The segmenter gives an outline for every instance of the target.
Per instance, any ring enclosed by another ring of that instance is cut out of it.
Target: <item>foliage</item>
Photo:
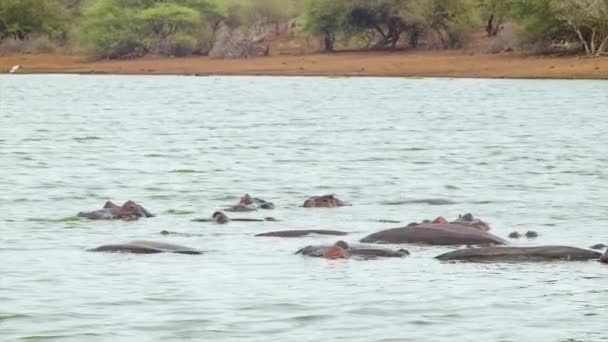
[[[98,58],[118,58],[138,56],[151,53],[155,54],[180,56],[187,55],[199,51],[211,37],[210,31],[213,18],[216,14],[213,7],[205,1],[195,0],[167,1],[141,0],[99,0],[90,2],[83,12],[83,20],[79,28],[80,37],[82,42],[88,45]]]
[[[66,10],[62,3],[56,0],[0,0],[0,39],[9,37],[14,39],[23,40],[28,38],[32,33],[49,35],[50,36],[60,34],[64,28]]]
[[[308,33],[315,35],[323,34],[324,38],[324,46],[325,50],[329,51],[333,50],[335,41],[335,35],[342,27],[345,19],[346,11],[346,5],[343,1],[337,0],[314,0],[310,1],[306,10],[307,18],[305,29]]]

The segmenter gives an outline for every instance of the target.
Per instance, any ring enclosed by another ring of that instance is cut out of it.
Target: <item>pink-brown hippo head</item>
[[[307,208],[321,207],[330,208],[344,206],[344,202],[337,198],[334,194],[329,194],[331,195],[315,196],[311,197],[304,202],[303,206]]]

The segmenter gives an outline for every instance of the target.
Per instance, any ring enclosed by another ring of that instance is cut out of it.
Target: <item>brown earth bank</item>
[[[529,56],[511,53],[497,54],[468,54],[461,51],[427,51],[425,52],[343,52],[337,53],[262,57],[237,60],[218,60],[204,57],[168,58],[146,58],[126,60],[91,61],[81,56],[44,54],[38,55],[18,55],[0,56],[0,73],[8,72],[13,65],[22,65],[21,73],[131,74],[216,75],[334,76],[380,76],[403,77],[459,77],[482,78],[541,78],[564,79],[608,79],[608,58],[561,57],[549,56]]]

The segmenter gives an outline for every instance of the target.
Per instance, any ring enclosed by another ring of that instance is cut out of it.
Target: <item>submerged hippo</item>
[[[113,219],[136,220],[142,217],[155,217],[142,206],[130,200],[119,206],[110,201],[107,201],[102,209],[89,212],[79,212],[76,216],[95,220],[109,220]]]
[[[220,211],[213,212],[212,219],[195,219],[191,221],[198,222],[213,222],[219,224],[224,224],[228,223],[232,221],[239,222],[254,222],[275,221],[279,221],[272,217],[267,217],[263,219],[240,218],[229,218],[227,215]]]
[[[358,246],[357,247],[349,246],[345,241],[339,241],[331,246],[308,246],[299,250],[294,254],[300,254],[312,257],[321,257],[331,259],[355,257],[365,258],[384,257],[404,257],[409,255],[409,251],[402,249],[395,251],[386,249],[374,248],[369,248]]]
[[[607,245],[600,243],[601,244],[596,244],[590,247],[592,249],[598,250],[602,250],[608,247]]]
[[[339,199],[333,194],[329,194],[331,195],[315,196],[308,199],[304,202],[303,207],[307,208],[324,207],[329,208],[345,206],[345,203]]]
[[[606,250],[606,252],[601,256],[599,260],[600,262],[608,264],[608,250]]]
[[[255,235],[257,237],[301,237],[309,235],[326,235],[341,236],[349,234],[341,231],[329,230],[286,230],[284,231],[278,231],[263,233]]]
[[[501,247],[494,247],[472,248],[458,250],[450,252],[435,257],[440,260],[455,260],[478,261],[535,261],[558,260],[583,260],[598,259],[601,254],[597,252],[574,247],[560,246],[519,247]]]
[[[255,211],[259,208],[260,209],[274,209],[275,207],[272,202],[268,202],[262,199],[253,197],[246,193],[240,198],[239,203],[224,210],[232,212],[238,212]]]
[[[448,223],[421,223],[419,224],[412,224],[406,227],[388,229],[367,236],[360,240],[360,242],[367,243],[390,243],[395,244],[408,243],[412,243],[434,245],[480,245],[491,244],[502,245],[508,243],[501,238],[476,228]]]
[[[118,252],[140,254],[150,254],[167,252],[170,253],[189,254],[194,255],[203,253],[204,252],[187,247],[172,244],[149,241],[136,240],[124,244],[104,245],[93,249],[87,250],[93,252]]]

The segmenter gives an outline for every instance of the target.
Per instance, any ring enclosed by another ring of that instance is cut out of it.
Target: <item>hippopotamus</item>
[[[195,219],[191,221],[198,222],[213,222],[219,224],[224,224],[228,223],[232,221],[239,222],[254,222],[275,221],[279,221],[272,217],[267,217],[263,219],[240,218],[229,218],[227,215],[220,211],[213,212],[212,219]]]
[[[240,197],[239,203],[231,207],[224,209],[227,211],[233,212],[237,212],[256,211],[258,208],[263,209],[274,209],[275,207],[272,202],[268,202],[264,200],[259,198],[254,198],[247,193]]]
[[[203,253],[204,252],[187,247],[172,244],[149,241],[136,240],[123,244],[103,245],[94,249],[90,249],[87,251],[96,252],[118,252],[140,254],[150,254],[167,252],[170,253],[187,254],[194,255]]]
[[[345,203],[339,199],[333,194],[329,194],[331,195],[315,196],[311,197],[304,202],[303,207],[307,208],[322,207],[330,208],[337,207],[345,206]]]
[[[608,264],[608,250],[606,250],[606,252],[601,256],[599,260],[600,262]]]
[[[387,229],[367,236],[360,240],[360,242],[367,243],[391,243],[396,244],[409,243],[413,243],[433,245],[482,245],[491,244],[502,245],[508,243],[501,238],[476,228],[448,223],[417,223],[411,224],[406,227]]]
[[[592,249],[599,250],[603,250],[603,249],[608,247],[607,245],[600,243],[601,244],[596,244],[590,247]]]
[[[365,258],[384,257],[404,257],[409,255],[408,250],[400,249],[395,251],[387,249],[369,248],[357,246],[358,247],[349,246],[345,241],[339,241],[331,246],[308,246],[299,250],[294,254],[300,254],[312,257],[321,257],[331,259],[355,257]]]
[[[574,247],[562,246],[517,247],[503,247],[493,247],[471,248],[463,249],[450,252],[437,256],[436,259],[443,260],[487,261],[536,261],[559,260],[584,260],[597,259],[602,255],[597,252]]]
[[[130,200],[119,206],[110,201],[107,201],[102,209],[90,212],[79,212],[76,216],[95,220],[109,220],[113,219],[136,220],[142,217],[155,217],[142,206]]]
[[[341,231],[329,230],[286,230],[284,231],[278,231],[263,233],[255,235],[257,237],[301,237],[314,234],[321,235],[326,235],[341,236],[349,234]]]

